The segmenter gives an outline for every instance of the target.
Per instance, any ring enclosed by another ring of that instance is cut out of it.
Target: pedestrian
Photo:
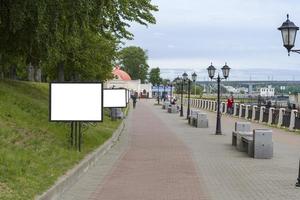
[[[227,100],[227,109],[229,114],[232,115],[233,113],[233,108],[234,100],[232,95],[230,99],[229,97]]]
[[[137,99],[137,95],[135,94],[131,96],[133,104],[133,108],[137,107],[136,106]]]

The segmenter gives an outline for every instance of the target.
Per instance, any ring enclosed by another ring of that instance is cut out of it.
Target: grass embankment
[[[98,147],[109,138],[120,123],[120,121],[111,121],[106,115],[103,122],[94,127],[89,127],[84,134],[83,149],[81,153],[75,151],[68,146],[68,134],[71,128],[64,123],[48,123],[48,84],[8,81],[0,81],[0,199],[10,200],[11,199],[15,200],[22,199],[33,199],[35,195],[40,194],[54,184],[58,177],[62,175],[82,159],[85,155]]]

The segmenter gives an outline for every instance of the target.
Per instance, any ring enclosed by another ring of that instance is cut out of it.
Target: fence
[[[287,128],[292,131],[293,130],[300,130],[300,113],[296,110],[289,110],[282,108],[267,108],[263,106],[259,107],[254,105],[247,105],[235,103],[234,108],[232,115],[241,118],[261,123],[265,123],[270,125],[274,125],[278,127],[283,127]],[[191,99],[190,102],[191,108],[195,108],[204,109],[216,112],[217,110],[217,101],[202,99]],[[226,102],[221,102],[220,107],[220,112],[224,114],[229,114],[228,111]],[[188,101],[185,97],[182,104],[187,105]],[[181,103],[178,95],[179,102],[177,103]]]

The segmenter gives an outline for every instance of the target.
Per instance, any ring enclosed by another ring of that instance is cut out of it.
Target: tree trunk
[[[35,71],[33,66],[32,66],[31,62],[30,62],[27,68],[28,74],[28,81],[34,81],[34,73],[35,75],[34,71]]]
[[[35,81],[37,82],[41,82],[42,80],[42,71],[40,67],[36,67],[35,72]]]
[[[2,54],[0,54],[0,79],[4,79],[5,75],[4,69],[4,65],[2,59]]]
[[[57,65],[58,69],[58,81],[60,82],[64,82],[64,64],[65,63],[62,62],[58,63],[58,67]]]
[[[13,80],[17,80],[17,66],[15,64],[11,64],[13,65],[10,65],[9,72],[9,79]]]

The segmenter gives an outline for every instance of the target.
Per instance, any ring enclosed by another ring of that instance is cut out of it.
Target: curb
[[[91,153],[85,156],[85,158],[78,164],[73,168],[66,172],[66,174],[60,177],[59,178],[53,186],[42,194],[35,197],[35,200],[58,200],[63,193],[67,190],[75,183],[80,179],[80,177],[88,171],[90,167],[92,167],[99,159],[102,156],[113,147],[118,140],[125,127],[126,123],[125,122],[127,118],[127,116],[121,123],[110,139],[108,140],[97,149],[95,150]]]

